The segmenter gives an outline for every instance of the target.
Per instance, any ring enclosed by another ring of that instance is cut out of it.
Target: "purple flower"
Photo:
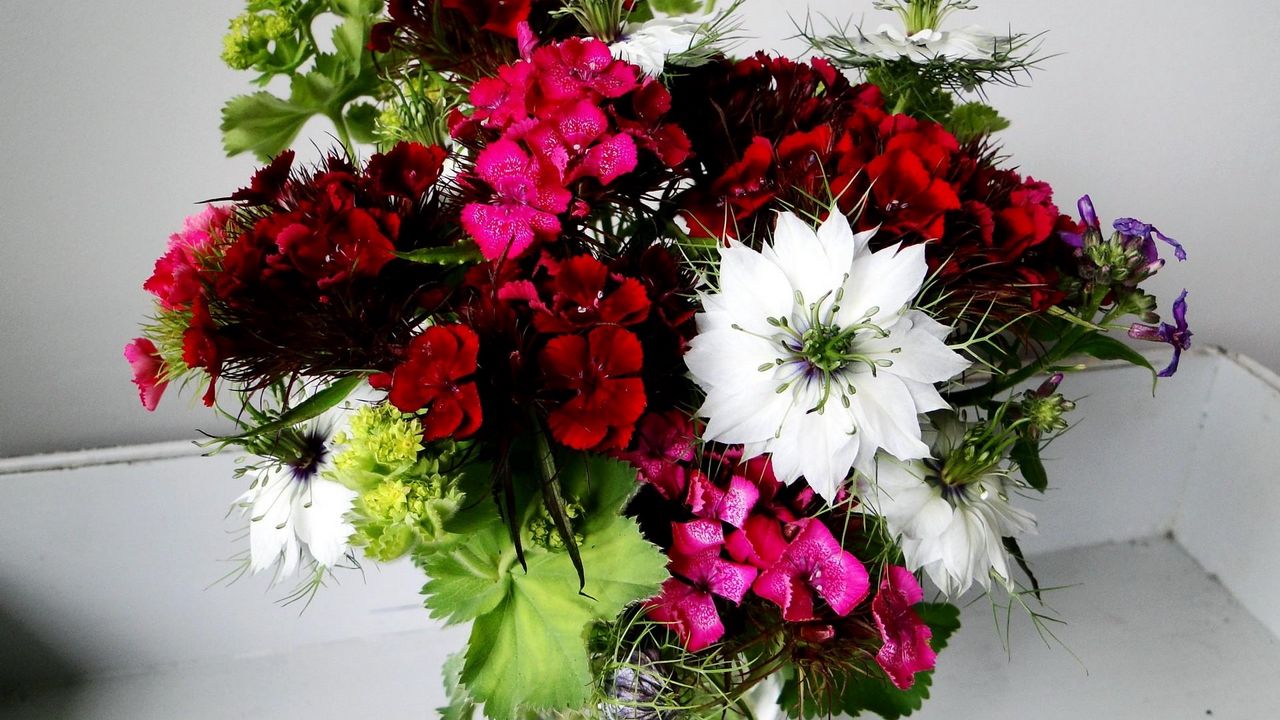
[[[1135,339],[1167,343],[1173,347],[1173,357],[1171,363],[1163,370],[1158,373],[1158,377],[1171,377],[1177,371],[1182,351],[1189,349],[1193,334],[1189,331],[1186,316],[1186,300],[1187,292],[1185,288],[1173,305],[1173,315],[1175,324],[1161,323],[1158,327],[1140,323],[1133,324],[1129,330],[1128,335]]]
[[[1100,229],[1100,222],[1090,196],[1086,194],[1079,199],[1078,204],[1078,209],[1082,222],[1091,228]]]
[[[1158,251],[1153,236],[1175,248],[1175,257],[1180,261],[1185,261],[1187,257],[1186,251],[1178,241],[1163,234],[1154,226],[1132,218],[1123,218],[1115,221],[1114,228],[1127,238],[1143,240],[1143,251],[1149,263],[1154,263],[1159,261]]]
[[[1100,232],[1100,223],[1090,196],[1086,194],[1078,202],[1077,206],[1081,221],[1086,227],[1085,233],[1091,230]],[[1059,236],[1069,245],[1078,249],[1084,247],[1084,233],[1061,232]]]
[[[1149,265],[1158,266],[1160,262],[1155,240],[1158,239],[1174,247],[1176,256],[1179,261],[1185,261],[1187,257],[1186,251],[1178,241],[1161,233],[1155,226],[1133,218],[1123,218],[1115,221],[1113,226],[1128,242],[1141,241],[1143,254]],[[1078,202],[1078,211],[1082,222],[1086,227],[1086,234],[1090,229],[1101,233],[1101,224],[1094,205],[1089,195],[1084,195]],[[1061,236],[1065,242],[1073,247],[1084,248],[1084,234],[1063,232]]]

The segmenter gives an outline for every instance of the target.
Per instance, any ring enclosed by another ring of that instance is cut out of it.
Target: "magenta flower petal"
[[[721,522],[709,520],[696,520],[688,523],[672,523],[673,539],[672,552],[683,555],[694,555],[710,549],[719,549],[724,543],[725,539]]]
[[[649,603],[649,617],[659,622],[670,625],[688,651],[697,652],[718,641],[724,634],[725,630],[711,595],[676,578],[670,578],[664,582],[661,595]]]
[[[133,382],[138,386],[141,403],[147,411],[154,411],[169,382],[162,380],[164,363],[152,341],[145,338],[137,338],[124,347],[124,356],[132,368]]]
[[[684,465],[694,459],[693,429],[688,417],[678,411],[670,411],[666,413],[652,413],[645,416],[637,426],[635,449],[622,456],[638,468],[638,479],[653,486],[667,499],[674,500],[681,498],[685,492],[688,470]]]
[[[923,592],[914,575],[905,568],[895,566],[889,568],[872,603],[872,613],[884,643],[876,658],[878,663],[886,672],[896,687],[905,690],[913,686],[916,673],[932,670],[936,662],[936,652],[930,647],[931,630],[913,610],[913,606],[922,601]]]
[[[670,567],[673,572],[687,579],[695,586],[736,603],[740,603],[755,579],[758,571],[753,567],[723,559],[718,548],[714,548],[692,555],[675,554],[671,560]]]
[[[753,588],[757,594],[778,604],[787,620],[814,620],[812,592],[816,592],[838,616],[846,616],[868,594],[869,578],[865,567],[841,546],[824,524],[811,517],[792,524],[800,530],[775,564],[760,575]]]
[[[701,518],[720,520],[737,528],[742,528],[760,496],[759,488],[741,476],[732,477],[727,490],[722,489],[703,473],[695,471],[691,476],[688,491],[687,503],[694,514]]]
[[[472,202],[464,207],[461,218],[464,229],[476,240],[486,258],[492,260],[506,255],[512,257],[520,255],[537,239],[552,239],[560,232],[561,226],[557,214],[567,211],[572,196],[559,182],[554,169],[542,167],[514,141],[496,140],[478,155],[475,175],[492,189],[493,197],[489,203]]]
[[[616,134],[605,139],[589,148],[581,161],[570,175],[570,181],[590,176],[596,178],[604,185],[608,185],[620,176],[635,170],[638,161],[635,140],[628,134]]]
[[[787,547],[787,542],[782,531],[782,525],[777,519],[764,515],[753,515],[746,520],[742,529],[731,534],[726,540],[726,548],[734,559],[740,562],[748,562],[761,569],[770,568],[781,558]]]

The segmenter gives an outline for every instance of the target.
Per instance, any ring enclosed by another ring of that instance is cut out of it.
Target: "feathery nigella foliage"
[[[153,411],[170,385],[201,385],[204,401],[240,426],[211,444],[249,454],[238,475],[251,485],[237,501],[249,529],[245,571],[304,578],[290,597],[309,597],[359,553],[378,563],[407,557],[425,573],[424,602],[435,618],[472,625],[467,649],[448,664],[449,718],[573,718],[761,717],[773,708],[806,718],[869,711],[896,718],[921,707],[939,652],[959,622],[954,605],[923,602],[930,585],[951,599],[973,585],[1021,599],[1021,577],[1040,593],[1016,539],[1036,526],[1018,499],[1050,483],[1039,450],[1068,428],[1075,405],[1058,390],[1081,354],[1155,369],[1116,335],[1170,345],[1172,376],[1191,339],[1185,290],[1164,322],[1144,284],[1184,248],[1151,224],[1125,217],[1105,226],[1088,196],[1072,218],[1059,210],[1051,185],[1007,166],[994,134],[1009,123],[985,103],[984,84],[1012,82],[1037,63],[1037,37],[939,27],[969,3],[917,0],[875,3],[897,13],[905,26],[809,38],[817,56],[801,61],[762,52],[733,58],[726,43],[740,7],[676,0],[249,0],[225,42],[230,66],[292,81],[288,99],[261,92],[231,101],[223,122],[228,152],[254,150],[267,163],[241,189],[207,205],[173,236],[143,288],[155,297],[155,314],[125,351],[144,408]],[[313,114],[331,119],[340,146],[306,167],[287,146]],[[324,14],[337,17],[333,53],[318,47],[311,26]]]

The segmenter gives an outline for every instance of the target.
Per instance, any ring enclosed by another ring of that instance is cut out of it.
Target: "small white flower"
[[[922,64],[941,58],[956,61],[990,60],[996,55],[998,39],[996,35],[978,26],[973,26],[947,31],[927,28],[910,35],[895,27],[886,24],[881,26],[872,34],[861,34],[852,40],[853,48],[861,54],[886,60],[894,60],[905,57]]]
[[[719,292],[702,295],[703,311],[697,317],[698,332],[685,358],[693,378],[707,394],[699,414],[708,419],[704,439],[743,446],[747,457],[770,453],[777,478],[787,483],[803,476],[818,494],[831,502],[853,467],[870,468],[878,448],[904,460],[927,457],[930,450],[922,441],[918,414],[947,407],[933,384],[953,378],[969,364],[944,344],[949,329],[910,306],[923,285],[927,270],[923,246],[893,246],[873,253],[867,245],[875,231],[855,235],[842,213],[834,210],[817,231],[792,213],[780,213],[772,244],[759,252],[737,243],[720,251]]]
[[[1010,504],[1010,480],[995,468],[961,484],[949,485],[941,480],[938,470],[945,458],[963,443],[964,427],[957,419],[942,420],[932,448],[941,460],[903,462],[881,456],[874,471],[859,476],[859,495],[865,510],[885,519],[890,533],[899,540],[907,567],[913,571],[923,569],[937,587],[952,599],[967,591],[975,581],[989,591],[993,573],[1008,587],[1011,577],[1002,538],[1035,533],[1035,516]]]
[[[657,17],[642,23],[630,23],[624,28],[623,39],[609,45],[614,58],[637,65],[645,75],[658,77],[664,69],[667,56],[689,50],[694,45],[696,36],[711,17],[706,15],[686,15],[667,17]]]
[[[236,500],[249,518],[250,570],[255,573],[278,566],[277,579],[289,578],[301,567],[331,568],[345,557],[353,528],[347,518],[357,493],[325,477],[331,468],[335,451],[333,437],[359,406],[360,401],[352,398],[318,417],[298,426],[297,435],[306,457],[293,465],[265,460],[253,487]]]

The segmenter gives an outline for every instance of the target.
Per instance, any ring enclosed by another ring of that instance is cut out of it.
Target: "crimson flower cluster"
[[[639,480],[680,510],[659,515],[691,518],[671,521],[668,548],[672,577],[665,581],[661,595],[648,602],[648,616],[671,627],[689,652],[697,652],[721,640],[727,634],[722,612],[731,612],[752,597],[775,606],[785,624],[807,643],[821,645],[835,639],[847,617],[864,604],[872,587],[868,569],[839,541],[817,512],[821,505],[809,487],[787,488],[776,479],[766,456],[743,460],[741,449],[705,450],[695,465],[694,425],[680,412],[649,414],[641,421],[634,450],[622,455],[637,467]],[[924,596],[912,573],[893,566],[884,572],[878,592],[868,610],[881,638],[876,658],[899,688],[911,687],[916,673],[932,669],[935,656],[928,642],[932,633],[911,608]]]
[[[663,121],[672,101],[669,93],[659,81],[641,78],[636,67],[613,58],[606,44],[593,38],[574,38],[525,50],[523,59],[500,68],[496,76],[482,79],[471,88],[470,100],[475,109],[469,116],[455,115],[451,130],[456,139],[479,148],[473,169],[459,180],[470,200],[463,209],[460,222],[488,259],[519,257],[536,243],[553,241],[565,232],[565,218],[584,218],[608,196],[617,205],[625,198],[634,203],[659,180],[645,177],[654,170],[679,166],[689,155],[689,140],[677,125]],[[618,182],[629,174],[633,183]]]
[[[1065,249],[1058,233],[1075,227],[1055,206],[1051,186],[996,166],[993,155],[979,144],[963,145],[939,124],[889,112],[877,86],[852,86],[823,60],[815,58],[808,65],[760,54],[746,60],[713,64],[687,80],[677,80],[675,95],[681,103],[681,118],[729,117],[724,128],[701,122],[693,145],[699,165],[693,172],[696,183],[681,199],[683,213],[693,233],[721,237],[755,237],[775,210],[794,206],[821,214],[834,195],[842,212],[858,218],[860,229],[879,228],[878,243],[929,243],[929,259],[945,290],[963,290],[962,296],[1022,302],[1025,309],[1043,310],[1065,299],[1057,287]]]
[[[374,157],[360,170],[339,156],[329,156],[315,171],[295,171],[293,151],[286,152],[255,174],[249,186],[231,195],[234,206],[211,206],[189,221],[184,231],[174,236],[144,287],[157,298],[160,311],[182,323],[182,359],[187,368],[204,370],[211,379],[203,401],[212,406],[217,380],[225,374],[249,383],[263,383],[297,374],[316,374],[355,367],[378,367],[380,359],[407,340],[412,329],[404,310],[431,281],[421,267],[396,261],[396,252],[453,241],[440,222],[434,197],[446,152],[441,148],[405,143]],[[154,409],[167,368],[153,342],[131,344],[129,354],[146,406]]]

